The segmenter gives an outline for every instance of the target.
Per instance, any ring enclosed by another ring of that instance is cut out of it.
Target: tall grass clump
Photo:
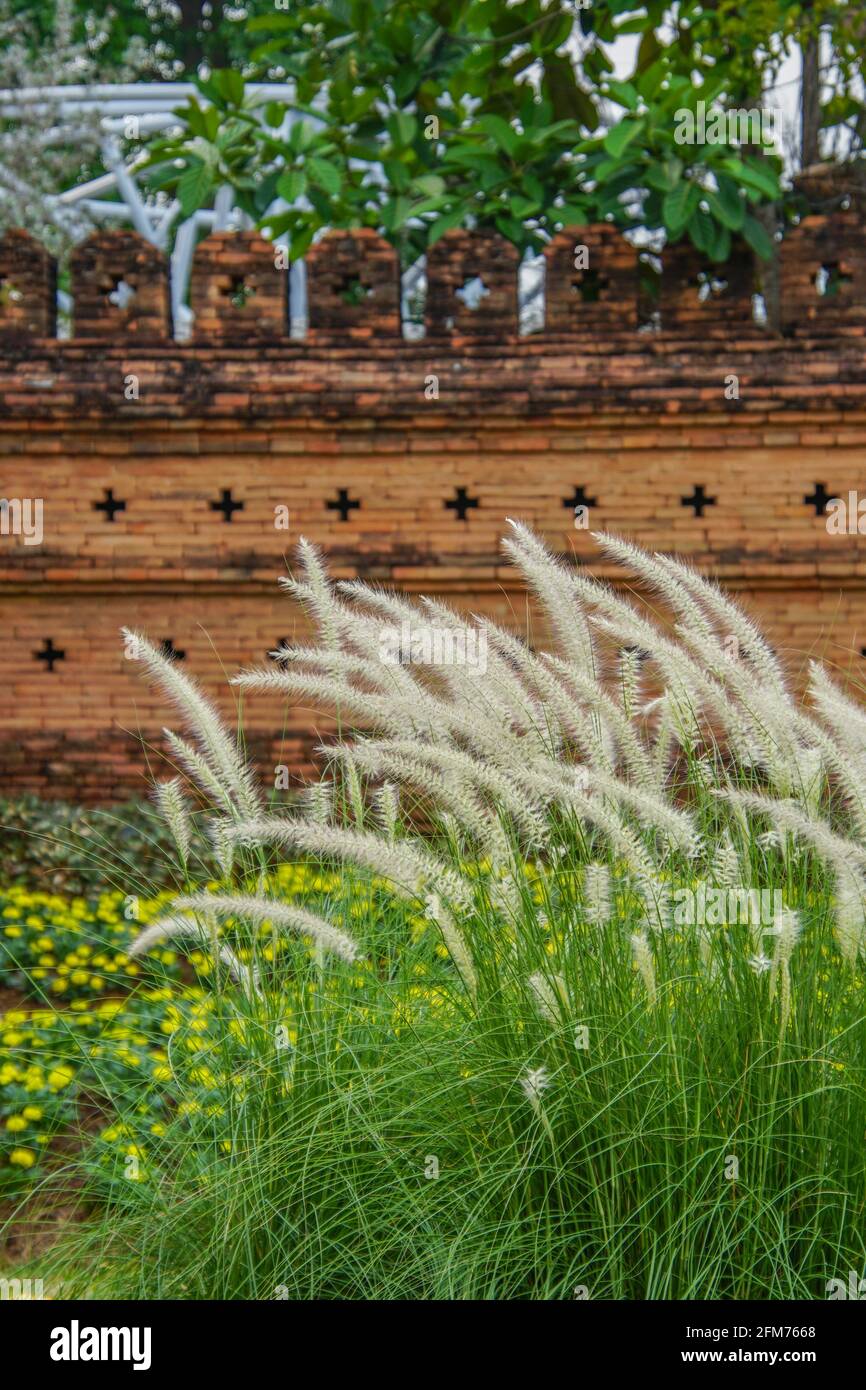
[[[133,1133],[137,1114],[157,1092],[165,1118],[135,1148],[135,1173],[85,1154],[88,1198],[105,1204],[56,1255],[68,1286],[106,1297],[771,1299],[824,1297],[828,1280],[864,1270],[866,1042],[863,977],[866,882],[866,714],[815,664],[805,701],[794,695],[780,659],[745,612],[687,566],[606,536],[598,543],[654,600],[642,605],[560,563],[526,527],[514,523],[504,548],[538,602],[551,650],[539,650],[490,620],[476,619],[485,660],[435,665],[382,659],[384,630],[465,627],[454,612],[358,583],[332,585],[316,549],[302,542],[298,574],[285,587],[308,611],[318,636],[235,680],[249,696],[265,691],[338,715],[340,737],[320,750],[324,769],[295,812],[274,815],[232,736],[192,682],[137,633],[126,642],[179,710],[186,729],[169,740],[180,771],[159,793],[187,886],[133,946],[139,956],[167,941],[206,953],[212,968],[204,997],[176,1006],[162,1063],[116,1119]],[[206,816],[218,869],[201,875],[189,860],[189,815]],[[299,864],[311,875],[316,903],[287,886]]]

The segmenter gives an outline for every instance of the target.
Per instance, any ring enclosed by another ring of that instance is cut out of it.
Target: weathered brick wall
[[[167,642],[227,711],[234,701],[225,676],[304,632],[303,617],[276,585],[301,534],[324,546],[337,576],[362,576],[437,595],[526,629],[528,611],[520,582],[498,553],[506,516],[525,518],[559,550],[603,575],[590,534],[574,527],[574,505],[589,504],[589,523],[689,557],[739,593],[775,636],[794,675],[816,654],[857,679],[866,666],[866,536],[827,533],[825,499],[866,489],[866,306],[862,227],[844,215],[802,223],[783,246],[783,334],[757,327],[751,316],[751,273],[745,262],[726,271],[727,287],[702,299],[707,270],[688,252],[671,253],[662,275],[661,328],[640,332],[635,257],[608,226],[563,234],[547,252],[546,329],[523,338],[516,331],[516,264],[505,244],[448,233],[429,260],[428,337],[405,341],[400,334],[396,262],[390,248],[370,233],[331,235],[307,259],[311,330],[306,339],[289,338],[288,277],[265,242],[252,235],[208,237],[197,252],[191,297],[197,321],[190,344],[170,339],[166,271],[133,233],[101,234],[79,249],[73,266],[76,308],[72,340],[52,339],[53,268],[40,248],[18,233],[0,240],[0,498],[43,500],[42,543],[0,534],[0,604],[4,678],[0,687],[0,787],[107,800],[140,787],[142,769],[160,767],[162,727],[172,714],[124,656],[118,628],[126,624]],[[313,739],[331,727],[325,712],[255,696],[242,709],[250,748],[263,764],[305,768]],[[477,274],[489,291],[472,310],[458,292]]]

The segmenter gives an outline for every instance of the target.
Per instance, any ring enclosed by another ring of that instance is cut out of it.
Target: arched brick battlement
[[[136,233],[128,230],[115,230],[93,234],[75,248],[69,260],[73,302],[73,331],[76,338],[114,341],[121,339],[144,342],[155,342],[167,339],[170,333],[169,286],[168,264],[156,248]]]
[[[277,265],[274,246],[254,231],[212,233],[199,244],[194,254],[190,290],[190,303],[194,316],[194,340],[199,343],[240,342],[254,340],[280,340],[288,335],[288,277],[286,268]]]

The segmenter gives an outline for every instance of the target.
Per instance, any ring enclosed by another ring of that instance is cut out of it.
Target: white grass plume
[[[220,917],[237,917],[260,925],[270,921],[273,927],[310,937],[317,946],[334,954],[349,962],[357,960],[361,954],[359,945],[346,933],[338,929],[324,919],[305,909],[278,900],[250,895],[223,895],[202,893],[178,898],[175,905],[182,910],[212,913]]]
[[[177,664],[150,643],[143,635],[124,628],[122,632],[128,652],[132,659],[141,661],[147,671],[176,706],[199,741],[201,752],[211,771],[236,803],[240,811],[249,816],[258,810],[259,802],[252,775],[214,707],[194,682],[178,670]]]

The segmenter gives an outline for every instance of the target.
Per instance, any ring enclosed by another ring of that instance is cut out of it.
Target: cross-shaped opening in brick
[[[572,290],[586,303],[598,303],[604,291],[609,288],[609,279],[598,270],[588,268],[577,273],[571,284]]]
[[[707,495],[703,484],[696,484],[693,489],[693,493],[690,497],[683,496],[680,500],[682,506],[692,508],[696,517],[702,517],[706,507],[716,505],[717,498]]]
[[[472,311],[476,311],[485,297],[489,296],[490,291],[480,275],[476,275],[466,279],[461,287],[455,291],[456,297],[461,300],[465,307]]]
[[[230,285],[224,289],[224,293],[229,299],[233,307],[243,310],[256,294],[256,288],[248,283],[242,275],[231,276]]]
[[[49,672],[53,672],[56,663],[65,659],[66,655],[65,651],[54,647],[53,637],[43,638],[43,650],[33,653],[36,659],[45,663],[45,669]]]
[[[177,649],[174,645],[173,639],[169,637],[162,640],[159,645],[160,654],[170,661],[183,661],[186,657],[186,650]]]
[[[121,277],[113,280],[107,294],[107,298],[112,305],[122,310],[126,309],[136,295],[136,289]]]
[[[372,287],[362,281],[357,274],[345,273],[336,285],[336,292],[339,298],[347,305],[356,306],[364,302],[373,292]]]
[[[819,296],[825,298],[831,298],[839,295],[852,283],[853,277],[839,261],[823,263],[814,277],[815,288]]]

